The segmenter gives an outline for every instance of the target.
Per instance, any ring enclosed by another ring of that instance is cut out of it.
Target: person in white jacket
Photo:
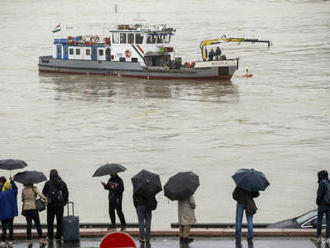
[[[179,235],[180,239],[180,241],[188,242],[192,242],[194,240],[193,239],[189,237],[190,233],[191,225],[196,223],[195,211],[196,205],[195,201],[193,196],[191,195],[190,197],[180,200],[178,200],[178,220],[180,227]]]

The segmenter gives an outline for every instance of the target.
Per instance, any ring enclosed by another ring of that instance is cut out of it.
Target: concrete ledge
[[[316,236],[316,231],[313,229],[263,229],[259,228],[254,230],[254,236],[259,237],[312,237]],[[221,229],[218,228],[214,229],[195,229],[191,231],[191,236],[200,237],[234,237],[235,233],[235,229],[223,228]],[[92,230],[88,229],[80,229],[80,236],[83,238],[100,238],[111,232],[104,229],[96,229]],[[178,236],[178,231],[168,230],[156,230],[152,231],[152,237],[174,237]],[[19,232],[15,231],[14,235],[16,239],[26,239],[26,234],[23,230],[19,230]],[[130,228],[125,231],[129,234],[134,237],[138,237],[138,229],[132,229]],[[245,236],[248,230],[244,228],[242,230],[242,235]],[[35,239],[36,235],[35,232],[31,234]],[[46,230],[43,230],[43,234],[46,235]]]

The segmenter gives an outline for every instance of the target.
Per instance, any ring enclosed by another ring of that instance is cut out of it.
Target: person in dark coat
[[[326,231],[325,235],[327,244],[330,244],[329,234],[330,228],[330,205],[326,203],[324,198],[325,194],[330,187],[330,182],[328,176],[328,172],[324,170],[318,172],[317,177],[318,175],[318,187],[317,194],[316,203],[318,207],[317,226],[317,237],[320,242],[321,240],[322,220],[324,215],[326,215]]]
[[[126,228],[126,223],[124,215],[122,211],[122,202],[124,187],[123,180],[116,174],[118,173],[113,173],[107,183],[101,182],[104,188],[104,189],[109,191],[108,197],[109,201],[109,214],[111,222],[111,229],[114,229],[115,227],[116,222],[115,217],[115,209],[116,211],[121,223],[121,231],[125,230]]]
[[[157,201],[156,200],[155,195],[149,197],[134,193],[133,196],[133,202],[137,212],[139,227],[139,240],[142,245],[144,243],[148,244],[150,243],[151,233],[152,210],[156,209],[157,205]]]
[[[249,212],[251,206],[255,208],[256,211],[256,207],[253,198],[257,197],[259,196],[259,192],[250,192],[243,189],[237,186],[233,192],[233,199],[237,201],[236,212],[236,227],[235,234],[236,242],[239,243],[241,242],[241,232],[242,224],[243,212],[245,211],[248,227],[248,231],[247,238],[249,243],[252,243],[253,235],[253,214],[255,213]]]
[[[45,183],[42,193],[47,197],[48,201],[47,209],[47,213],[48,239],[52,241],[54,234],[54,219],[56,215],[57,226],[56,239],[60,240],[62,236],[62,232],[64,207],[67,203],[69,198],[69,194],[68,189],[66,184],[59,175],[57,169],[50,170],[50,180]]]
[[[209,54],[209,61],[213,61],[215,55],[216,55],[213,48],[212,48]]]
[[[16,185],[12,179],[11,177],[10,179],[10,183],[6,188],[4,187],[0,193],[0,219],[2,223],[2,234],[1,241],[0,245],[6,245],[6,241],[7,227],[9,230],[9,239],[8,246],[12,248],[13,236],[13,221],[15,216],[18,216],[17,197],[18,190]],[[0,180],[2,185],[6,184],[6,180],[3,176]]]
[[[220,60],[221,52],[221,50],[219,46],[216,48],[215,55],[216,53],[216,60]]]

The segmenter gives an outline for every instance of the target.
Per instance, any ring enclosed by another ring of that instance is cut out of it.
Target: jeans
[[[27,224],[27,228],[26,230],[27,236],[27,240],[31,240],[31,235],[32,223],[32,219],[34,222],[37,230],[38,236],[38,238],[42,238],[42,231],[40,223],[39,215],[38,210],[34,209],[30,210],[25,210],[23,211],[23,215],[25,216]]]
[[[236,224],[235,237],[237,238],[241,238],[242,221],[243,215],[244,210],[245,210],[248,227],[248,232],[247,237],[248,239],[252,239],[253,237],[253,216],[247,213],[245,205],[240,203],[237,203],[236,214]]]
[[[48,205],[47,210],[47,221],[48,231],[48,235],[47,235],[49,239],[53,239],[54,231],[54,219],[56,215],[56,220],[57,224],[56,229],[56,239],[61,239],[62,235],[63,218],[64,208],[63,206],[59,207],[49,207]]]
[[[0,221],[2,222],[2,241],[5,242],[6,240],[7,228],[8,226],[9,232],[9,241],[12,241],[13,239],[13,220],[14,218],[13,217],[11,218]]]
[[[147,210],[145,206],[141,205],[142,206],[137,206],[136,209],[138,217],[139,227],[139,239],[143,240],[144,239],[147,241],[151,240],[150,239],[151,226],[152,212],[151,210]]]
[[[122,201],[120,200],[118,200],[118,202],[109,201],[109,214],[111,221],[112,226],[115,227],[116,222],[115,209],[117,212],[117,214],[120,220],[122,228],[126,226],[126,223],[124,215],[122,211]]]
[[[326,217],[326,232],[325,237],[328,238],[329,238],[330,230],[329,231],[330,225],[330,207],[328,206],[318,206],[317,226],[317,236],[319,237],[321,236],[322,226],[322,220],[325,213]]]

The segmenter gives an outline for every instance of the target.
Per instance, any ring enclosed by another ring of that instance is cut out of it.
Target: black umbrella
[[[194,194],[194,193],[199,186],[199,176],[192,172],[181,172],[169,178],[167,182],[164,187],[164,195],[170,199],[173,200],[180,200],[188,197]]]
[[[141,170],[138,174],[131,178],[133,186],[133,192],[144,196],[152,196],[162,191],[162,187],[159,175],[146,170]]]
[[[3,159],[5,160],[0,160],[0,169],[2,169],[9,170],[11,175],[11,170],[20,169],[25,167],[28,166],[26,162],[22,160],[14,159]]]
[[[26,171],[18,173],[14,176],[14,181],[24,184],[35,184],[40,183],[47,180],[46,175],[45,177],[44,173],[37,171]]]
[[[111,174],[125,171],[126,169],[125,167],[119,164],[111,163],[110,164],[106,164],[98,168],[93,175],[93,177],[100,177],[106,175],[111,175]]]
[[[235,182],[237,186],[251,192],[251,191],[255,191],[264,190],[268,187],[269,183],[266,177],[262,172],[252,169],[238,169],[232,177]]]

